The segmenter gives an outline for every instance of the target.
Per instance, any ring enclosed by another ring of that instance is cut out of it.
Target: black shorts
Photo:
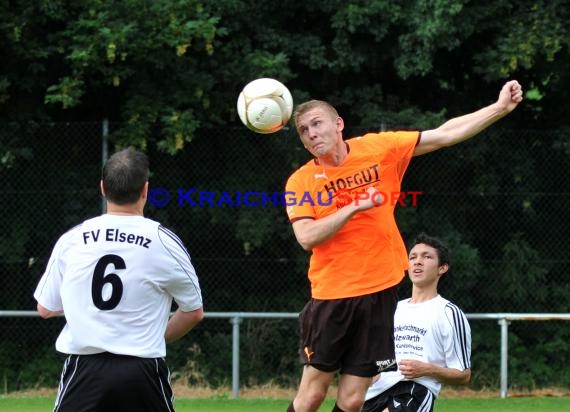
[[[394,325],[393,320],[398,298],[396,286],[386,290],[367,295],[350,298],[330,300],[311,299],[300,313],[300,343],[299,354],[301,363],[312,366],[324,372],[331,372],[339,370],[343,374],[348,374],[363,377],[371,377],[382,371],[396,370],[393,334]]]
[[[170,383],[170,373],[163,358],[143,358],[105,353],[92,355],[70,355],[65,361],[56,399],[54,412],[174,412],[173,395]]]
[[[436,397],[425,386],[413,381],[401,381],[384,392],[366,401],[361,412],[382,412],[387,408],[389,412],[432,412],[433,410]]]

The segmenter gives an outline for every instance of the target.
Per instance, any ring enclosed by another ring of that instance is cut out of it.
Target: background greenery
[[[236,97],[244,84],[257,77],[275,77],[288,85],[297,103],[309,98],[323,98],[336,105],[347,124],[347,137],[367,130],[432,128],[451,117],[474,110],[495,100],[503,82],[516,77],[526,90],[525,102],[512,114],[471,142],[413,160],[403,190],[422,190],[419,207],[398,207],[397,218],[406,242],[421,230],[443,238],[454,252],[454,276],[442,284],[442,294],[458,303],[467,312],[569,312],[568,258],[570,141],[566,99],[569,82],[569,1],[295,1],[173,0],[73,1],[22,0],[17,2],[0,1],[0,153],[1,205],[0,270],[6,285],[0,289],[0,309],[34,309],[32,293],[56,238],[69,227],[101,211],[97,187],[100,170],[102,121],[109,120],[110,150],[133,144],[150,154],[152,169],[151,186],[166,188],[174,198],[166,207],[148,207],[147,215],[174,229],[188,245],[202,282],[206,311],[299,311],[309,294],[306,278],[307,254],[296,244],[282,207],[178,207],[174,197],[179,188],[232,193],[249,190],[281,192],[288,174],[309,158],[291,128],[270,136],[254,135],[238,123],[235,107]],[[30,319],[5,319],[0,332],[0,367],[8,390],[56,384],[61,360],[52,347],[61,324]],[[565,322],[525,323],[511,325],[511,380],[517,387],[570,386],[569,371],[551,366],[569,364],[569,328]],[[295,321],[255,320],[242,325],[242,374],[247,385],[272,381],[286,385],[295,384],[298,374]],[[226,385],[229,379],[231,344],[228,320],[206,320],[192,335],[170,349],[169,358],[176,375],[192,384]],[[482,321],[473,323],[474,387],[498,385],[498,325]]]

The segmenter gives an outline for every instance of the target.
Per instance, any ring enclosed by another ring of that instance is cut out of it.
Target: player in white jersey
[[[433,411],[434,403],[440,391],[442,383],[453,384],[468,384],[471,376],[471,332],[466,316],[458,307],[438,294],[438,281],[449,271],[450,263],[448,249],[437,239],[422,234],[417,237],[409,254],[409,262],[408,275],[413,284],[411,298],[402,300],[398,303],[394,319],[394,334],[396,358],[398,365],[398,371],[381,373],[367,391],[365,403],[361,412],[422,412]]]
[[[85,221],[60,237],[53,250],[46,269],[34,293],[39,314],[44,318],[64,314],[66,323],[56,342],[56,350],[69,355],[64,365],[55,405],[54,412],[174,411],[169,369],[165,364],[166,344],[182,337],[201,321],[204,316],[199,282],[187,251],[180,239],[172,232],[158,223],[143,216],[148,190],[149,169],[146,154],[127,148],[111,156],[103,168],[101,190],[107,201],[107,213]],[[173,301],[178,305],[175,313],[169,318]]]

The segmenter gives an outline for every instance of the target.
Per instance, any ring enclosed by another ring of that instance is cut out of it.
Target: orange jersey
[[[420,137],[420,132],[386,132],[370,134],[346,140],[349,152],[342,164],[336,167],[323,167],[313,159],[289,176],[286,186],[287,213],[291,222],[305,218],[318,219],[330,215],[364,193],[368,188],[373,187],[386,198],[379,206],[357,213],[328,241],[313,247],[308,276],[310,281],[312,297],[316,299],[335,299],[359,296],[376,292],[398,284],[402,280],[408,265],[406,248],[395,221],[394,212],[396,202],[391,197],[400,192],[401,182]]]

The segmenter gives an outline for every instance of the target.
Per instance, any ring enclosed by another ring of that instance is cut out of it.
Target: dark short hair
[[[409,250],[418,244],[424,244],[429,246],[433,248],[437,251],[438,259],[438,267],[447,264],[449,268],[446,273],[449,273],[451,268],[450,255],[449,249],[447,247],[442,241],[437,238],[428,235],[424,233],[420,233],[414,240]]]
[[[128,204],[137,202],[141,194],[142,189],[149,178],[149,162],[147,156],[143,153],[132,148],[128,148],[113,154],[104,165],[102,172],[102,180],[106,199],[111,202],[120,205]]]

